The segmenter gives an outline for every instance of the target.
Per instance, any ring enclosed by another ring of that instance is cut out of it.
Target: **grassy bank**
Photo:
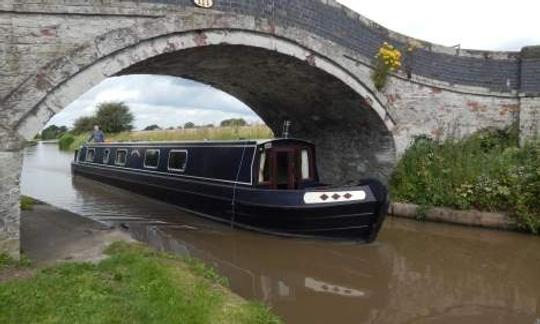
[[[257,125],[253,126],[231,127],[197,128],[190,129],[170,130],[126,132],[107,136],[107,140],[114,141],[170,141],[209,140],[226,140],[249,139],[257,139],[274,138],[271,131],[266,125]]]
[[[172,255],[156,252],[140,245],[125,243],[113,243],[106,252],[110,257],[97,264],[83,263],[66,263],[39,271],[30,278],[11,281],[0,285],[0,323],[35,323],[50,322],[73,323],[265,323],[277,323],[281,322],[262,305],[246,302],[230,292],[223,286],[224,280],[211,270],[197,262],[180,259]]]
[[[520,148],[517,144],[517,137],[512,130],[504,131],[483,131],[462,140],[450,140],[442,143],[419,137],[399,162],[391,181],[391,189],[394,200],[418,204],[425,207],[432,206],[450,207],[458,209],[472,209],[508,212],[519,224],[522,229],[536,234],[540,233],[540,170],[540,143],[530,143]]]
[[[162,130],[154,131],[144,131],[126,132],[115,134],[106,134],[106,142],[146,141],[179,141],[202,140],[225,140],[248,139],[258,139],[273,138],[273,133],[266,125],[255,125],[254,126],[234,127],[195,128],[191,129]],[[88,139],[89,134],[76,135],[66,134],[60,138],[59,147],[62,150],[75,150]]]

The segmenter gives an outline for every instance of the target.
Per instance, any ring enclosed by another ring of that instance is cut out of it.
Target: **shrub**
[[[25,196],[21,196],[20,203],[20,209],[24,211],[32,210],[34,205],[34,201],[32,198]]]
[[[60,137],[58,144],[60,150],[70,150],[72,145],[75,141],[75,136],[71,135],[73,134],[66,133]]]
[[[505,130],[484,130],[462,140],[449,140],[445,142],[438,142],[423,138],[417,138],[398,164],[391,180],[391,186],[394,199],[429,206],[442,206],[463,209],[475,208],[480,210],[508,212],[517,222],[521,228],[533,233],[540,233],[540,160],[540,143],[531,143],[521,148],[517,147],[517,138],[514,129]]]

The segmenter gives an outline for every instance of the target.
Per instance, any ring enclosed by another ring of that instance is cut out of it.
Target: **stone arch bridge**
[[[488,126],[501,128],[514,124],[519,125],[524,139],[536,135],[540,117],[540,50],[532,46],[519,52],[492,52],[463,50],[439,46],[394,33],[331,0],[223,0],[203,1],[181,0],[89,0],[58,1],[3,0],[0,4],[0,212],[0,251],[17,255],[19,248],[19,184],[24,140],[32,138],[50,118],[86,91],[107,77],[135,73],[172,75],[201,81],[231,94],[247,104],[278,134],[284,119],[293,121],[293,135],[313,140],[318,146],[321,176],[326,181],[354,180],[363,175],[388,176],[399,154],[403,152],[413,136],[424,134],[435,137],[461,136]],[[385,40],[401,49],[404,55],[402,70],[391,75],[384,90],[378,91],[371,80],[375,53]],[[213,3],[211,8],[199,7],[196,2]]]

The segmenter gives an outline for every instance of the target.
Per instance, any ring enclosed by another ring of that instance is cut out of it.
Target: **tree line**
[[[44,129],[38,137],[43,140],[59,139],[63,134],[70,133],[76,135],[87,133],[92,131],[95,125],[98,125],[103,132],[108,133],[116,133],[133,130],[133,126],[134,116],[127,105],[122,102],[105,102],[98,105],[96,113],[91,116],[83,116],[75,120],[73,128],[70,130],[65,126],[60,126],[52,125]],[[246,126],[247,122],[241,118],[233,118],[224,120],[220,123],[220,127],[237,127]],[[190,129],[203,127],[207,128],[214,127],[214,124],[201,125],[197,125],[193,122],[187,122],[183,125],[176,127],[176,129]],[[146,131],[159,130],[164,129],[156,124],[152,124],[143,129]],[[175,129],[173,126],[167,129]]]
[[[214,124],[210,124],[198,125],[192,122],[188,122],[183,125],[181,125],[174,127],[163,128],[156,124],[150,125],[144,128],[143,131],[153,131],[167,129],[167,130],[182,129],[206,128],[212,128],[216,126]],[[233,118],[224,120],[220,123],[220,127],[238,127],[247,126],[248,124],[244,119],[240,118]]]

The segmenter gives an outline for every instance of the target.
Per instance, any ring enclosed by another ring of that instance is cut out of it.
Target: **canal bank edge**
[[[504,213],[477,211],[479,210],[459,210],[443,207],[425,207],[410,203],[392,202],[389,207],[388,214],[391,216],[418,220],[470,226],[504,230],[509,230],[514,231],[518,229],[517,223]]]
[[[113,258],[137,258],[145,262],[163,263],[160,271],[168,267],[172,274],[180,275],[187,284],[196,286],[213,296],[218,295],[223,298],[222,316],[225,322],[244,323],[250,322],[273,323],[281,323],[280,319],[268,308],[262,304],[246,300],[228,288],[225,280],[210,268],[195,259],[179,257],[160,252],[134,239],[126,232],[94,220],[47,204],[34,198],[31,207],[21,211],[21,241],[26,261],[22,262],[7,258],[0,258],[0,293],[11,290],[11,302],[22,303],[37,310],[41,307],[32,307],[32,299],[24,298],[17,301],[18,297],[23,297],[35,289],[34,284],[44,289],[43,294],[60,298],[45,303],[53,304],[61,301],[64,293],[48,282],[62,283],[68,285],[70,280],[74,280],[74,274],[70,269],[79,268],[83,270],[79,275],[83,277],[85,270],[93,278],[98,277],[103,262],[114,263],[122,261],[108,259]],[[12,312],[5,314],[8,318],[17,313],[32,322],[40,317],[41,311],[24,315],[19,312]],[[93,293],[85,286],[82,293]],[[44,313],[49,312],[56,307],[45,308]],[[186,299],[197,298],[186,293]],[[82,315],[74,311],[70,315]],[[101,281],[95,284],[109,284]],[[179,281],[171,280],[171,285]],[[7,307],[12,310],[17,308]]]

